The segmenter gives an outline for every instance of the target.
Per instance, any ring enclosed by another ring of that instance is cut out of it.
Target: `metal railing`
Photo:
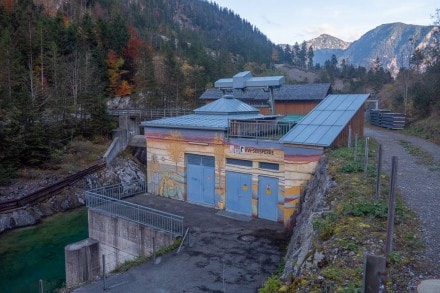
[[[109,197],[112,199],[116,199],[120,200],[127,197],[146,192],[146,186],[145,181],[141,180],[120,184],[105,186],[86,191],[86,194],[90,193]]]
[[[166,117],[172,117],[184,115],[193,113],[193,110],[180,108],[164,108],[160,109],[152,109],[148,110],[134,109],[120,109],[108,110],[108,114],[114,116],[123,116],[138,117],[143,120],[154,120]]]
[[[116,185],[103,187],[92,190],[86,191],[87,208],[103,211],[120,218],[146,226],[162,232],[169,233],[175,236],[183,236],[183,217],[169,213],[121,200],[124,198],[139,193],[145,192],[145,181],[137,181],[126,185]]]
[[[281,138],[285,134],[295,125],[295,123],[287,122],[281,122],[274,120],[271,121],[263,120],[241,121],[229,120],[229,127],[227,133],[228,138],[243,138],[264,139],[268,139],[273,140]]]

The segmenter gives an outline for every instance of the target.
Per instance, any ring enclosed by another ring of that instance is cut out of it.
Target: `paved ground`
[[[398,169],[397,184],[404,196],[405,200],[412,210],[414,210],[421,220],[423,237],[426,245],[426,254],[420,256],[425,259],[427,263],[431,262],[431,274],[433,277],[440,278],[440,174],[440,146],[422,139],[397,133],[393,131],[386,130],[382,130],[378,128],[366,128],[364,135],[374,137],[383,147],[383,154],[384,170],[389,174],[391,164],[392,156],[398,156]],[[419,163],[417,157],[412,155],[401,145],[401,141],[405,141],[418,148],[432,155],[432,162],[428,165]]]
[[[137,203],[176,214],[184,217],[184,225],[190,227],[190,245],[184,248],[178,255],[174,252],[162,256],[159,264],[155,264],[151,261],[132,269],[125,273],[111,276],[107,279],[105,292],[149,292],[153,293],[180,292],[255,292],[261,285],[276,269],[284,253],[280,248],[285,242],[286,238],[282,224],[272,222],[260,219],[252,219],[248,217],[234,217],[240,220],[219,215],[218,210],[151,195],[139,195],[129,200]],[[74,292],[103,292],[103,281],[98,281],[75,290]]]

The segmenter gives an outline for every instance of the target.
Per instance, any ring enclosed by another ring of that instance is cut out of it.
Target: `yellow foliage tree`
[[[108,68],[107,70],[109,82],[108,91],[113,93],[116,95],[129,95],[132,91],[132,87],[126,80],[122,80],[122,75],[128,71],[126,71],[121,69],[124,64],[124,59],[118,56],[116,52],[112,50],[110,50],[107,55],[106,62]]]

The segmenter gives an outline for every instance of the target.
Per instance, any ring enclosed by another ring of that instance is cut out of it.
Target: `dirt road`
[[[420,257],[426,258],[426,262],[432,262],[430,274],[434,277],[440,278],[440,146],[419,138],[397,133],[393,131],[369,128],[365,128],[365,136],[373,137],[382,145],[383,151],[383,159],[384,171],[388,173],[391,168],[392,156],[398,156],[398,167],[397,184],[404,196],[405,200],[409,206],[420,218],[422,225],[422,232],[426,248],[426,253]],[[425,158],[424,162],[420,162],[420,156],[411,155],[407,149],[420,150],[426,153]],[[406,149],[403,145],[407,145]]]

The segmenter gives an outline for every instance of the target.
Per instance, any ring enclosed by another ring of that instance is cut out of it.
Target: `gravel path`
[[[420,219],[422,224],[423,237],[426,245],[426,254],[420,257],[426,257],[427,261],[432,261],[430,274],[434,277],[440,278],[440,146],[419,138],[401,134],[387,130],[369,128],[365,128],[364,135],[375,138],[378,142],[382,144],[383,152],[383,161],[384,171],[389,174],[391,167],[392,156],[398,156],[398,166],[397,185],[402,192],[405,200],[411,209],[416,212]],[[402,146],[401,141],[409,142],[411,145],[431,154],[433,159],[430,165],[425,165],[418,162],[418,158],[412,155]]]

